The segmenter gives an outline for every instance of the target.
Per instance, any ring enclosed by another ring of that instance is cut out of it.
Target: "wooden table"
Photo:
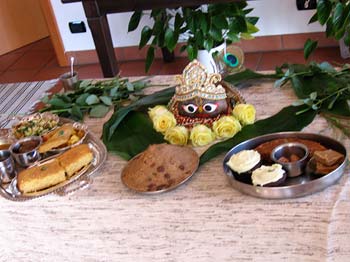
[[[321,192],[297,199],[275,200],[259,199],[244,195],[230,187],[222,169],[222,156],[218,157],[202,166],[191,180],[174,191],[162,194],[150,196],[133,193],[122,184],[120,178],[121,170],[126,162],[119,157],[109,154],[108,159],[89,189],[64,197],[54,195],[26,202],[13,202],[0,198],[0,261],[119,261],[128,262],[143,261],[297,261],[348,261],[350,254],[350,192],[349,167],[338,183]],[[259,118],[264,118],[273,114],[296,99],[291,88],[273,89],[273,83],[265,83],[258,86],[243,89],[242,93],[248,103],[255,104]],[[318,117],[305,131],[330,134],[326,122]],[[101,134],[103,119],[89,119],[85,121],[93,132]],[[173,81],[173,77],[162,76],[155,79],[156,83]],[[345,145],[349,148],[349,140],[344,140]]]
[[[87,19],[93,38],[104,77],[112,77],[117,75],[119,71],[115,54],[109,26],[107,18],[107,14],[140,10],[163,8],[172,8],[180,6],[194,6],[203,4],[218,3],[240,1],[242,0],[61,0],[62,3],[82,2]]]

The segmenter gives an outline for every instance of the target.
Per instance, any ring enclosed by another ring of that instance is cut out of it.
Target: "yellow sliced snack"
[[[66,180],[65,172],[63,168],[60,166],[58,161],[55,159],[43,165],[28,168],[22,171],[18,174],[17,181],[18,189],[23,193],[30,193],[38,191],[58,184]]]
[[[93,154],[90,148],[87,144],[81,144],[67,151],[61,155],[57,158],[60,164],[65,170],[68,176],[69,177],[70,177],[77,172],[90,163],[93,159]]]
[[[59,128],[53,131],[48,136],[49,138],[39,147],[39,151],[40,153],[44,153],[52,149],[57,148],[63,145],[67,144],[72,135],[74,131],[73,125],[71,124],[64,124]]]

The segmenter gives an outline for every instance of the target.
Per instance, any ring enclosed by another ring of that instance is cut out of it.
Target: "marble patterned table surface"
[[[150,196],[136,194],[127,189],[121,182],[120,177],[121,170],[127,162],[110,153],[106,162],[95,178],[90,188],[65,197],[53,195],[26,202],[12,202],[0,197],[0,261],[121,261],[125,262],[146,261],[320,261],[350,261],[350,194],[349,167],[337,183],[323,191],[302,198],[279,200],[260,199],[245,195],[237,191],[230,186],[222,170],[222,155],[200,167],[192,179],[174,191]],[[272,81],[263,83],[240,90],[247,102],[256,105],[258,120],[277,113],[281,108],[290,104],[296,99],[291,88],[274,89]],[[303,131],[327,134],[332,133],[325,120],[318,118]],[[100,136],[104,119],[87,119],[86,123],[93,132]],[[154,83],[173,83],[173,76],[159,76],[154,78]],[[349,140],[343,141],[349,149]]]

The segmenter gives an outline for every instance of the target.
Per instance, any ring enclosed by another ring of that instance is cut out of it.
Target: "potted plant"
[[[161,48],[163,55],[163,60],[166,62],[170,62],[174,60],[174,49],[178,41],[180,30],[179,26],[183,23],[178,20],[182,18],[178,14],[174,14],[175,9],[158,9],[156,10],[152,10],[149,15],[154,22],[153,27],[147,26],[149,25],[144,26],[141,32],[141,38],[139,44],[139,49],[145,47],[147,43],[151,40],[151,44],[149,45],[146,57],[145,70],[147,73],[154,59],[156,48]],[[140,22],[142,15],[146,15],[146,13],[139,11],[135,11],[131,17],[129,23],[128,28],[128,32],[134,31],[138,26]],[[170,20],[175,20],[174,25],[170,24]]]
[[[228,42],[228,44],[240,41],[240,39],[253,39],[252,34],[259,30],[255,25],[258,21],[258,17],[250,17],[246,16],[254,9],[247,8],[246,1],[221,4],[212,4],[193,7],[183,7],[176,9],[166,9],[152,10],[150,15],[154,22],[154,27],[144,26],[141,33],[141,38],[139,46],[141,48],[145,46],[150,39],[151,43],[148,49],[146,60],[146,70],[147,72],[154,59],[154,52],[157,47],[165,47],[172,52],[175,48],[180,36],[185,42],[180,51],[186,51],[190,60],[197,58],[200,53],[200,58],[205,57],[210,60],[215,51],[220,51],[215,48]],[[134,12],[129,23],[129,31],[135,30],[139,24],[142,12]],[[207,63],[204,61],[200,61],[208,67],[212,62]]]
[[[182,8],[182,13],[184,24],[181,28],[187,37],[187,42],[181,49],[181,51],[186,50],[190,60],[197,58],[209,69],[213,64],[212,56],[222,49],[226,43],[228,44],[240,41],[240,39],[251,39],[254,37],[251,35],[259,30],[255,25],[258,21],[258,17],[250,17],[246,16],[254,9],[248,9],[246,1],[221,4],[210,4],[206,6],[201,6],[197,8]]]
[[[350,42],[350,6],[349,1],[339,0],[318,0],[317,3],[316,13],[310,19],[309,23],[317,22],[326,27],[326,36],[334,38],[340,42],[341,49],[343,58],[345,58],[344,51],[348,53],[348,49]],[[305,42],[304,49],[304,56],[306,60],[315,49],[316,49],[318,42],[309,39]],[[342,49],[342,47],[347,49]]]

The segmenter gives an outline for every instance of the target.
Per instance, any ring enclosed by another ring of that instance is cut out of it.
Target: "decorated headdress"
[[[216,85],[217,82],[221,81],[221,75],[216,73],[208,73],[205,67],[200,64],[197,60],[193,60],[190,64],[187,65],[183,72],[182,76],[177,76],[177,80],[180,82],[180,86],[176,87],[176,91],[174,99],[178,101],[185,101],[197,97],[214,100],[221,100],[226,98],[226,92],[224,88],[220,84]]]

